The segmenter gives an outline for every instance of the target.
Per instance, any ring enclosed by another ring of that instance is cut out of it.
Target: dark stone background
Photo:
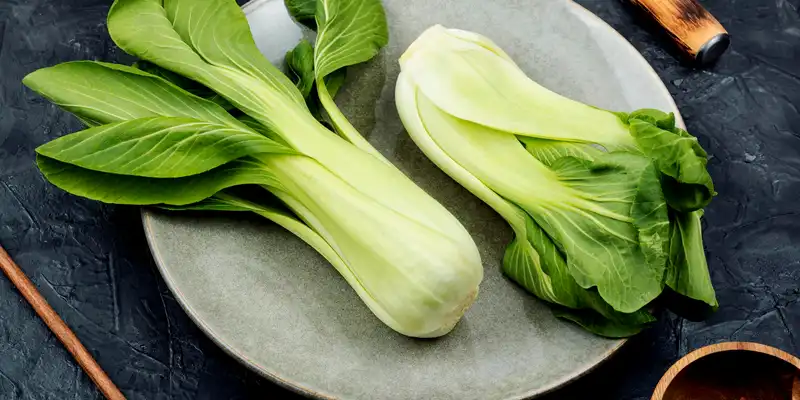
[[[619,2],[611,0],[578,0],[615,27],[638,48],[657,70],[676,100],[689,127],[713,157],[709,166],[720,195],[707,210],[705,236],[709,263],[721,306],[718,312],[706,322],[693,323],[665,314],[656,327],[634,338],[617,356],[593,373],[546,399],[648,399],[661,374],[679,357],[700,346],[726,340],[757,341],[799,354],[800,342],[800,162],[800,0],[707,0],[703,2],[733,34],[733,47],[715,68],[700,71],[681,65],[665,49],[665,42],[640,25]],[[0,0],[0,241],[130,399],[241,399],[292,396],[239,365],[208,340],[183,312],[153,267],[136,208],[109,206],[67,195],[45,182],[33,165],[34,147],[80,127],[77,121],[20,85],[22,77],[33,70],[68,60],[88,59],[129,61],[110,41],[104,23],[111,0]],[[101,395],[5,278],[0,278],[0,399],[99,399]]]

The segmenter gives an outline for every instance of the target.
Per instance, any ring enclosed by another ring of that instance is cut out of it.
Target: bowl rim
[[[782,350],[763,344],[751,342],[722,342],[697,349],[691,352],[673,364],[662,377],[655,389],[651,400],[663,400],[663,397],[675,378],[687,367],[696,361],[707,356],[721,352],[734,351],[747,351],[765,354],[783,360],[794,366],[800,371],[800,359]]]

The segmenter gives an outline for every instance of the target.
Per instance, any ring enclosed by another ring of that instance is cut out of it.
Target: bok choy
[[[311,60],[320,103],[340,136],[319,122],[306,103],[310,89],[302,91],[257,51],[245,16],[233,0],[116,0],[108,15],[108,29],[113,40],[124,51],[141,59],[134,67],[87,61],[67,63],[36,71],[25,78],[24,84],[81,119],[89,128],[57,139],[37,149],[39,167],[48,181],[73,194],[109,203],[158,206],[163,208],[254,212],[271,220],[298,236],[325,257],[339,272],[378,318],[397,332],[413,337],[435,337],[448,333],[475,299],[483,274],[478,250],[466,230],[449,212],[383,158],[346,120],[331,99],[343,79],[340,69],[371,59],[388,40],[386,22],[379,0],[320,0],[315,25],[321,30]],[[227,189],[242,185],[258,185],[269,191],[254,201]],[[281,201],[275,206],[263,201],[273,196]]]
[[[516,237],[508,247],[503,262],[504,273],[538,297],[555,305],[555,313],[603,336],[623,337],[636,333],[653,320],[647,307],[666,287],[712,308],[717,306],[702,247],[700,213],[715,194],[706,166],[707,156],[694,137],[676,126],[675,116],[651,109],[621,114],[595,108],[553,93],[527,77],[506,53],[487,38],[471,32],[434,26],[422,34],[400,58],[401,71],[396,90],[396,105],[411,138],[434,163],[494,209],[511,225]]]

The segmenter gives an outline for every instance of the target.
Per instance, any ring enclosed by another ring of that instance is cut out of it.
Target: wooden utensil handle
[[[730,39],[726,30],[714,16],[695,0],[629,0],[640,7],[664,28],[676,44],[684,56],[701,64],[708,64],[713,62],[729,47]]]
[[[34,310],[75,359],[106,398],[110,400],[125,400],[124,396],[82,344],[77,337],[46,301],[33,284],[2,247],[0,247],[0,268],[15,286],[22,295],[30,304]]]

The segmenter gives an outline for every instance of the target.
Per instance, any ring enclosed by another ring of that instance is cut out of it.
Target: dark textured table
[[[110,206],[67,195],[45,182],[33,164],[35,146],[80,128],[79,122],[21,86],[20,79],[32,70],[70,60],[131,61],[109,40],[104,21],[112,0],[0,0],[0,241],[130,399],[242,399],[292,396],[229,358],[190,321],[157,274],[145,242],[137,208]],[[664,42],[639,25],[619,2],[612,0],[580,0],[583,4],[614,26],[639,49],[657,70],[676,100],[689,127],[712,156],[709,167],[720,194],[707,210],[705,235],[707,255],[721,306],[717,313],[705,322],[688,322],[666,313],[655,327],[631,340],[613,359],[588,376],[545,399],[648,399],[661,374],[679,357],[700,346],[726,340],[757,341],[797,354],[800,350],[800,104],[800,0],[707,0],[703,2],[733,34],[733,46],[716,67],[700,71],[680,65],[664,48]],[[0,277],[0,399],[100,399],[94,386],[6,279]]]

